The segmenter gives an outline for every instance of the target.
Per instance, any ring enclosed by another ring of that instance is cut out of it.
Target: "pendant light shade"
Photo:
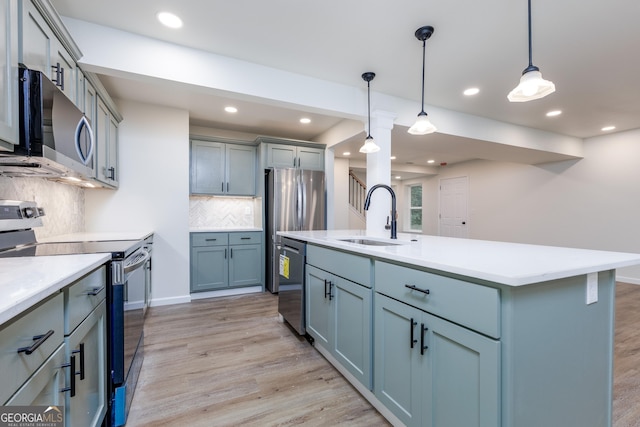
[[[507,97],[510,102],[525,102],[545,97],[555,91],[555,86],[553,82],[543,79],[540,71],[538,67],[532,64],[532,41],[531,18],[531,0],[528,0],[528,30],[529,52],[529,65],[523,72],[518,86],[511,91]]]
[[[434,31],[433,26],[424,26],[415,31],[415,37],[419,40],[423,42],[423,56],[422,79],[422,99],[421,110],[417,117],[416,122],[409,128],[408,133],[415,135],[423,135],[435,132],[437,129],[430,121],[427,114],[424,110],[425,86],[425,72],[426,50],[426,40],[430,38]]]
[[[368,106],[368,131],[366,139],[364,144],[359,150],[359,152],[368,154],[378,152],[380,148],[375,142],[371,134],[371,120],[370,116],[371,112],[370,105],[370,81],[374,79],[376,73],[370,72],[366,72],[362,74],[363,80],[367,82]]]

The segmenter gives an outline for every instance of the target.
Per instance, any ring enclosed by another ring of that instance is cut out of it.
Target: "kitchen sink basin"
[[[337,239],[340,241],[359,244],[371,246],[393,246],[400,245],[400,243],[394,243],[386,241],[382,241],[366,239],[358,238],[349,238],[347,239]]]

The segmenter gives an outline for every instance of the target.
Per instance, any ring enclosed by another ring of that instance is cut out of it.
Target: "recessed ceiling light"
[[[348,152],[343,152],[343,155],[346,156],[350,156],[351,154],[351,153],[347,151]]]
[[[228,106],[224,108],[225,111],[229,113],[237,113],[238,111],[239,110],[235,107],[231,106]]]
[[[159,21],[164,25],[170,28],[175,28],[173,29],[182,28],[183,24],[182,20],[176,15],[172,13],[168,12],[159,12],[156,16]]]
[[[610,131],[615,129],[617,127],[613,126],[606,126],[602,128],[601,129],[601,130],[607,132],[605,131]]]
[[[547,118],[548,117],[553,117],[558,116],[562,114],[562,111],[560,110],[553,110],[546,113]]]
[[[299,120],[301,124],[309,124],[311,121],[311,119],[304,117]]]
[[[390,160],[396,160],[396,156],[392,156],[391,155]]]
[[[402,179],[401,176],[395,176],[395,179],[399,179],[398,180]]]
[[[432,164],[435,163],[435,160],[431,159],[427,161],[428,164]]]
[[[472,96],[478,94],[480,90],[476,87],[472,87],[463,91],[463,94],[466,96]]]

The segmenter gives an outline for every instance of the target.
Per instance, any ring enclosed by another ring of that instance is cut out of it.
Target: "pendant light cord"
[[[372,136],[371,135],[371,118],[370,99],[370,81],[367,81],[368,93],[368,137]]]
[[[426,52],[426,40],[427,39],[423,40],[423,54],[422,75],[422,107],[420,115],[421,114],[425,114],[424,109],[425,89],[425,72]]]
[[[532,28],[531,7],[531,0],[528,0],[528,27],[529,49],[529,68],[533,67],[532,60]]]

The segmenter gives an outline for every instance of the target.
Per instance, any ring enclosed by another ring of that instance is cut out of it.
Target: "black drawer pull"
[[[79,345],[79,349],[78,350],[74,350],[73,349],[72,354],[78,354],[79,352],[80,358],[80,371],[79,371],[75,373],[80,375],[80,380],[84,380],[85,378],[85,358],[84,343],[80,343]]]
[[[23,352],[28,355],[32,354],[39,346],[45,342],[48,338],[54,334],[54,330],[49,330],[48,332],[42,335],[33,336],[34,343],[29,347],[22,347],[17,350],[18,354]]]
[[[66,368],[70,368],[70,386],[59,390],[61,392],[65,392],[70,391],[70,397],[75,397],[76,391],[76,382],[75,375],[77,374],[75,370],[75,355],[71,355],[70,359],[70,363],[63,364],[61,367]]]
[[[428,289],[423,289],[419,288],[414,285],[405,284],[405,287],[409,289],[417,291],[428,295],[430,294],[430,290]]]
[[[241,240],[249,240],[252,238],[250,237],[241,237]]]
[[[410,320],[410,348],[412,349],[414,348],[414,344],[417,343],[417,339],[414,338],[414,328],[417,324],[417,323],[412,317]]]
[[[87,295],[92,296],[96,296],[102,292],[105,288],[105,286],[103,286],[99,288],[94,288],[94,289],[88,292],[87,291]]]
[[[216,238],[206,238],[205,241],[215,241],[218,239]]]

